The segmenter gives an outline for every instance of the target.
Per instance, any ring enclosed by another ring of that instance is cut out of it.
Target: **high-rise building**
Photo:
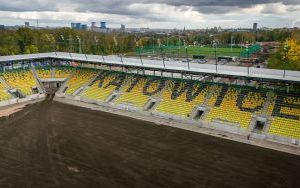
[[[71,23],[71,28],[74,29],[76,28],[76,23]]]
[[[30,26],[29,22],[25,22],[25,27],[30,27]]]
[[[87,28],[87,24],[81,24],[81,29],[86,30]]]
[[[96,28],[96,22],[91,22],[91,28]]]
[[[257,29],[258,24],[257,23],[253,23],[253,30],[256,31]]]
[[[81,23],[71,23],[71,28],[74,29],[81,29],[82,28]]]
[[[121,28],[120,29],[121,31],[125,31],[125,25],[123,24],[121,24]]]
[[[102,29],[106,29],[106,22],[102,22],[104,21],[100,22],[100,28]]]

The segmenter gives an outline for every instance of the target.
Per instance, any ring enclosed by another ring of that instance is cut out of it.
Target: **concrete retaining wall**
[[[161,118],[168,119],[177,120],[181,121],[188,120],[186,118],[178,116],[173,115],[160,112],[154,111],[150,113],[153,115]]]
[[[227,132],[241,135],[246,135],[247,133],[247,129],[244,129],[237,126],[224,124],[225,123],[215,122],[207,122],[207,123],[203,125],[203,126],[207,128],[214,129]]]
[[[0,102],[0,106],[7,106],[19,103],[25,103],[23,102],[33,101],[39,99],[45,98],[45,94],[32,94],[34,95],[27,96],[24,98],[14,98],[9,100],[3,101]]]

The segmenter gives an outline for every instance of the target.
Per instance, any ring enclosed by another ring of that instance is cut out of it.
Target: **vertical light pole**
[[[141,63],[142,67],[143,65],[143,61],[141,55],[141,49],[142,45],[141,44],[141,48],[138,42],[137,41],[137,37],[135,34],[135,40],[136,46],[138,50],[139,55]]]
[[[79,53],[82,54],[82,49],[81,42],[81,38],[78,36],[76,36],[76,38],[78,41],[78,43]]]
[[[51,44],[51,40],[49,36],[48,35],[47,33],[46,35],[45,35],[49,43],[50,44]],[[54,42],[52,47],[54,52],[56,51],[56,49],[55,42]]]
[[[152,35],[152,57],[154,54],[154,32]]]
[[[233,36],[231,35],[230,39],[231,37],[231,51],[232,53],[233,40]]]
[[[283,65],[284,70],[283,77],[284,78],[285,78],[286,72],[287,57],[287,54],[289,50],[289,47],[287,42],[285,42],[284,45],[284,50]]]
[[[164,56],[163,49],[161,46],[161,53],[164,69],[165,67]]]
[[[139,48],[139,52],[140,60],[143,67],[143,62],[141,54],[141,48]]]
[[[188,56],[188,47],[186,45],[185,50],[186,56],[186,60],[188,64],[188,70],[190,70],[190,66]]]
[[[215,58],[216,72],[217,74],[217,72],[218,68],[217,70],[218,65],[217,56],[217,43],[214,39],[213,41],[213,43]]]
[[[98,40],[96,36],[94,36],[94,39],[96,44],[97,50],[98,48]],[[105,62],[104,58],[104,54],[102,53],[104,53],[102,49],[101,50],[101,54],[103,62]]]
[[[124,55],[120,52],[122,52],[122,48],[121,44],[119,44],[116,38],[114,38],[116,46],[117,47],[118,47],[120,59],[122,64],[123,65],[124,65],[123,58],[122,56]],[[124,68],[122,65],[122,71],[123,71],[123,67]]]
[[[167,34],[167,48],[169,45],[169,34]]]
[[[248,62],[248,67],[247,65],[248,69],[247,70],[249,76],[249,66],[250,68],[249,61],[249,48],[247,44],[246,49]]]
[[[121,63],[124,65],[123,58],[122,59],[122,54],[120,54]],[[122,66],[122,68],[123,68],[123,67]]]
[[[181,46],[181,44],[180,36],[179,34],[178,38],[179,50]]]
[[[72,53],[73,51],[73,39],[71,33],[69,36],[69,40],[68,38],[69,42],[69,50],[70,48],[69,52]]]
[[[250,72],[250,62],[252,66],[253,65],[251,60],[250,57],[250,51],[249,47],[250,45],[248,41],[246,41],[246,50],[248,63],[247,68],[248,66],[248,76]]]
[[[242,33],[240,44],[241,49],[242,51],[243,43],[243,35]]]
[[[63,35],[60,35],[60,38],[61,36],[63,47],[64,45],[65,40]]]
[[[69,55],[71,58],[72,59],[73,59],[71,54],[73,51],[73,41],[71,40],[73,40],[71,35],[69,35],[69,40],[68,38],[69,42]]]
[[[180,46],[180,36],[178,36],[178,45],[177,54],[177,58],[179,58]]]

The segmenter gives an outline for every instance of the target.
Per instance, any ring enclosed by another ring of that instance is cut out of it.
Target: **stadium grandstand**
[[[2,106],[33,99],[41,97],[49,91],[55,91],[57,97],[75,99],[83,102],[101,105],[105,104],[115,108],[137,112],[141,111],[146,112],[153,116],[196,123],[200,126],[212,128],[239,134],[250,134],[257,137],[295,144],[299,144],[300,136],[300,72],[266,69],[250,67],[237,67],[233,66],[190,64],[179,62],[162,61],[120,57],[116,56],[100,56],[80,54],[60,53],[39,54],[8,56],[0,57],[0,105]],[[49,86],[53,90],[46,90]]]

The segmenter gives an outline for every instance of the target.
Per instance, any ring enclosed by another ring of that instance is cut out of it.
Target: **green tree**
[[[32,45],[33,43],[34,35],[32,30],[28,28],[19,28],[17,31],[17,39],[18,43],[21,53],[25,53],[27,49],[25,48],[28,46]]]

